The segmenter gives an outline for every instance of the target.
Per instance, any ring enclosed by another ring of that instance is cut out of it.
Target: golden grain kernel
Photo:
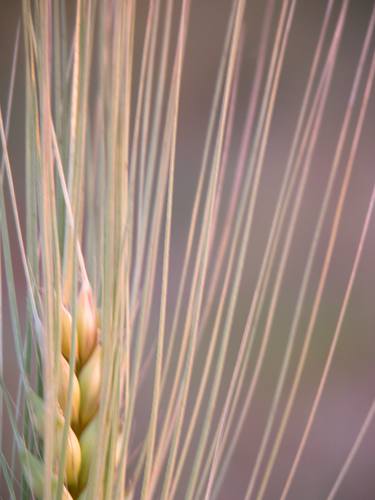
[[[70,313],[65,306],[61,305],[61,350],[65,358],[69,361],[71,351],[72,337],[72,318]],[[78,338],[76,339],[75,356],[76,361],[78,357]]]
[[[80,413],[80,424],[83,429],[98,410],[99,404],[101,380],[102,350],[101,346],[98,344],[87,362],[83,367],[79,375],[79,382],[81,394]]]
[[[76,487],[78,483],[81,465],[81,450],[79,442],[77,437],[73,430],[69,426],[66,447],[65,470],[65,478],[66,484],[70,487]],[[60,447],[61,448],[63,434],[62,431],[59,437]]]
[[[77,331],[78,339],[79,361],[81,366],[86,362],[94,349],[97,342],[97,314],[93,301],[91,288],[87,285],[83,285],[78,298],[77,307]]]
[[[80,444],[82,457],[80,474],[79,481],[79,485],[80,489],[84,487],[87,483],[89,474],[89,470],[91,465],[93,455],[95,451],[97,439],[98,423],[98,416],[90,422],[82,433],[79,442]]]

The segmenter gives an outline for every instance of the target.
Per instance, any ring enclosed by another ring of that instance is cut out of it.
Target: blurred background
[[[272,331],[272,338],[253,403],[219,498],[223,500],[243,498],[257,451],[277,380],[307,255],[310,245],[363,41],[374,1],[352,0],[350,4],[336,68],[306,190]],[[333,364],[315,422],[288,498],[295,500],[316,500],[326,497],[344,462],[375,396],[375,220],[372,220]],[[193,0],[182,83],[179,131],[177,147],[174,216],[171,262],[171,289],[176,291],[200,166],[212,97],[232,0]],[[327,354],[346,287],[375,178],[375,100],[373,95],[370,102],[331,265],[308,360],[295,406],[266,496],[270,500],[278,498],[301,437]],[[248,253],[234,329],[232,333],[227,378],[231,375],[230,357],[235,356],[262,258],[306,83],[327,1],[323,0],[298,0],[290,36],[268,144],[250,247]],[[229,157],[228,176],[234,171],[249,93],[254,76],[262,18],[266,2],[262,0],[249,0],[246,12],[245,39],[232,146]],[[24,66],[23,43],[21,36],[9,141],[9,149],[21,215],[24,207]],[[375,422],[373,422],[337,496],[341,500],[371,500],[375,498]],[[15,38],[21,15],[21,2],[17,0],[0,0],[0,105],[5,114]],[[297,340],[293,362],[295,367],[304,329],[307,324],[332,222],[333,210],[345,165],[344,161],[340,168],[332,203],[325,225],[304,310],[300,335]],[[8,386],[16,391],[17,373],[7,308],[7,297],[4,289],[4,371]],[[139,64],[148,1],[137,0],[138,22],[136,29],[136,65]],[[12,232],[19,303],[23,304],[25,287],[15,236]],[[145,419],[139,409],[137,431],[141,437]],[[3,428],[4,450],[9,452],[8,430]],[[335,1],[335,21],[342,2]],[[145,380],[145,391],[151,391],[150,379]],[[7,498],[1,479],[0,497]],[[375,49],[372,39],[370,50],[370,58]],[[75,2],[69,1],[73,13]],[[180,10],[176,7],[176,24]]]

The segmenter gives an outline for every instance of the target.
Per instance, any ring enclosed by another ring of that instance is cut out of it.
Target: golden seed
[[[98,344],[87,362],[83,367],[79,375],[79,382],[81,395],[80,412],[80,424],[83,429],[98,410],[99,404],[101,380],[101,366],[102,350],[100,345]]]
[[[61,310],[61,349],[64,356],[69,361],[71,351],[72,337],[72,318],[70,312],[66,308],[66,307],[62,305]],[[78,356],[78,337],[76,341],[75,356],[76,360]]]
[[[89,470],[91,465],[93,455],[95,451],[97,439],[98,423],[98,416],[90,422],[82,433],[79,441],[81,449],[82,458],[80,474],[79,481],[79,485],[80,489],[84,487],[87,483],[89,474]]]
[[[97,342],[97,316],[96,309],[93,303],[92,292],[89,285],[83,285],[78,298],[77,307],[77,333],[78,337],[79,359],[81,366],[85,363],[91,354]]]
[[[77,437],[71,427],[69,427],[66,445],[65,472],[65,478],[66,484],[70,487],[76,487],[78,484],[79,475],[81,466],[81,450],[79,442]],[[62,429],[58,438],[59,442],[59,448],[61,449],[63,434]]]

